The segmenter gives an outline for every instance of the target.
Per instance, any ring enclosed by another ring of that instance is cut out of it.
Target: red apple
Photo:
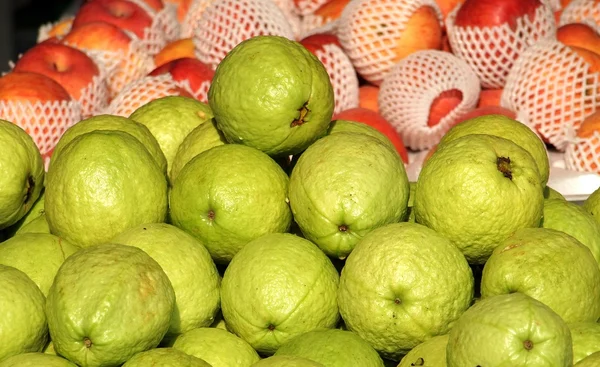
[[[182,58],[173,60],[154,69],[149,75],[154,76],[169,73],[175,81],[180,82],[187,80],[192,91],[195,97],[203,102],[207,102],[207,93],[214,74],[214,70],[204,63],[194,58]]]
[[[477,117],[487,115],[497,114],[506,116],[513,119],[516,119],[516,113],[506,108],[499,106],[482,106],[468,112],[464,114],[457,119],[457,123],[458,123]]]
[[[446,19],[446,18],[450,12],[456,8],[456,7],[464,2],[464,0],[435,0],[439,7],[442,13],[443,18]]]
[[[99,68],[92,59],[83,52],[75,48],[58,43],[43,43],[35,45],[22,55],[22,56],[16,63],[13,70],[16,72],[31,72],[45,75],[57,82],[66,89],[72,98],[78,100],[81,96],[83,89],[91,85],[95,77],[100,74]]]
[[[369,84],[365,84],[359,87],[359,107],[365,108],[373,111],[379,113],[378,103],[379,87],[374,85]]]
[[[164,4],[162,0],[142,0],[143,2],[155,11],[158,12],[164,8]]]
[[[44,75],[30,72],[20,72],[14,71],[6,74],[0,78],[0,101],[22,101],[33,102],[64,101],[68,101],[72,99],[67,90],[54,80]]]
[[[73,29],[85,24],[93,22],[102,21],[113,24],[118,27],[132,32],[140,38],[144,38],[144,30],[152,25],[153,19],[143,8],[132,2],[127,0],[93,0],[85,3],[81,6],[73,21]]]
[[[368,109],[359,107],[357,108],[347,109],[333,116],[331,120],[338,120],[338,119],[354,121],[366,124],[375,128],[382,133],[387,136],[394,146],[404,162],[408,164],[408,154],[400,136],[396,131],[393,126],[386,121],[380,114]]]
[[[501,88],[499,89],[483,89],[481,90],[477,107],[492,106],[500,106],[501,102],[501,98],[504,90]]]
[[[119,27],[109,23],[99,21],[97,22],[92,22],[80,25],[76,28],[71,30],[61,41],[66,44],[83,49],[109,51],[121,51],[125,52],[129,49],[132,39]]]
[[[324,4],[314,11],[315,16],[319,16],[327,21],[332,21],[338,19],[341,15],[343,11],[346,6],[351,0],[329,0]]]
[[[187,57],[191,58],[195,58],[195,46],[193,40],[190,38],[184,38],[173,41],[169,43],[160,51],[154,56],[154,63],[157,67],[167,63],[167,62],[178,59]]]
[[[511,29],[516,29],[516,20],[521,17],[526,16],[533,20],[537,9],[541,6],[546,6],[539,0],[466,0],[461,6],[457,12],[454,22],[456,26],[463,27],[490,27],[497,26],[508,23]]]
[[[600,34],[593,28],[587,24],[579,23],[572,23],[570,24],[562,25],[557,30],[556,36],[558,41],[568,46],[577,46],[591,51],[600,55]]]
[[[463,96],[462,92],[457,89],[452,89],[444,91],[437,96],[432,102],[430,108],[428,120],[427,124],[430,128],[436,125],[462,102]]]
[[[325,45],[330,44],[334,44],[339,47],[342,47],[339,41],[338,37],[333,34],[323,33],[318,33],[306,37],[300,40],[299,42],[312,52],[316,49],[321,49]]]

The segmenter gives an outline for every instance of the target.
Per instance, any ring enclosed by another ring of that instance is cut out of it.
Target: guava
[[[335,133],[342,132],[350,132],[366,134],[379,140],[387,146],[393,151],[397,151],[395,147],[388,137],[375,128],[369,125],[362,123],[354,121],[346,120],[342,120],[338,119],[331,122],[328,131],[328,135]]]
[[[542,227],[561,231],[572,236],[578,240],[584,245],[589,248],[597,262],[600,263],[600,223],[596,221],[592,215],[584,210],[580,205],[562,199],[557,198],[553,199],[544,199],[544,207]]]
[[[567,322],[596,321],[600,316],[600,268],[589,249],[572,236],[556,230],[543,228],[525,228],[517,231],[496,248],[484,266],[481,284],[481,294],[483,298],[508,293],[521,292],[547,305]]]
[[[59,157],[66,146],[77,137],[86,133],[97,131],[111,131],[115,130],[127,133],[138,139],[148,151],[163,173],[167,173],[167,161],[162,151],[158,142],[154,137],[148,128],[144,125],[125,117],[107,114],[100,114],[80,121],[66,130],[54,148],[50,166],[52,166],[53,162]]]
[[[370,231],[386,224],[404,220],[407,210],[409,191],[408,179],[404,166],[397,153],[379,140],[363,133],[347,132],[338,132],[320,139],[303,152],[293,170],[290,178],[289,199],[294,218],[305,237],[315,243],[329,256],[344,259],[350,254],[357,242]]]
[[[543,191],[539,172],[535,162],[530,154],[512,141],[492,135],[470,134],[439,145],[435,152],[425,163],[418,177],[414,205],[416,222],[426,225],[448,239],[461,250],[470,263],[480,264],[484,263],[498,244],[520,228],[539,227],[542,218],[543,206]]]
[[[340,313],[348,329],[356,333],[370,344],[385,358],[398,360],[416,346],[434,336],[445,334],[472,302],[474,290],[473,274],[464,256],[450,241],[434,231],[420,224],[401,222],[387,225],[372,231],[361,240],[347,259],[341,274],[338,298]]]
[[[596,367],[600,365],[600,352],[595,352],[582,360],[575,364],[574,367]]]
[[[568,324],[571,333],[573,346],[573,363],[575,364],[593,353],[600,351],[600,325],[596,322],[580,322]]]
[[[72,244],[68,241],[51,234],[43,233],[29,233],[17,235],[0,244],[0,264],[11,266],[20,270],[27,274],[29,278],[35,282],[45,296],[46,296],[51,285],[58,270],[65,260],[68,257],[80,249],[79,247]]]
[[[29,211],[16,223],[6,229],[9,236],[13,236],[16,234],[21,232],[21,229],[44,214],[45,210],[44,208],[45,196],[45,191],[42,189],[41,193]]]
[[[544,198],[547,199],[557,199],[566,200],[564,196],[561,193],[554,189],[549,186],[546,186],[544,189]]]
[[[39,216],[38,216],[19,228],[16,232],[15,235],[30,233],[40,233],[51,234],[50,229],[46,217],[45,213]]]
[[[0,315],[4,315],[0,319],[0,361],[15,355],[31,352],[41,352],[47,342],[48,336],[48,328],[44,305],[46,300],[43,294],[34,282],[24,273],[18,269],[0,264]]]
[[[134,111],[129,117],[131,119],[145,125],[156,139],[167,161],[167,173],[170,172],[171,167],[179,146],[188,134],[196,127],[206,122],[210,122],[213,117],[213,114],[209,106],[205,103],[190,97],[180,96],[168,96],[155,99],[143,105]]]
[[[582,207],[594,217],[596,221],[600,222],[600,187],[594,191],[588,198],[584,200]]]
[[[45,212],[49,227],[52,233],[82,247],[105,243],[126,229],[145,223],[164,222],[167,212],[168,188],[166,176],[158,166],[148,151],[140,141],[128,133],[112,130],[97,130],[75,137],[61,152],[49,169],[45,195]]]
[[[216,126],[216,122],[213,119],[199,125],[187,135],[180,145],[173,159],[169,175],[171,182],[173,182],[183,167],[193,158],[199,154],[213,147],[226,144],[226,140],[223,135]]]
[[[287,200],[289,178],[281,168],[271,157],[257,149],[238,144],[225,144],[208,150],[193,158],[181,171],[173,183],[170,195],[170,212],[172,223],[195,236],[205,245],[216,263],[228,263],[236,253],[250,241],[268,233],[286,232],[290,227],[292,216]]]
[[[283,37],[272,35],[252,37],[236,45],[217,66],[208,94],[209,104],[213,111],[218,127],[229,142],[247,145],[260,150],[270,155],[287,155],[299,153],[304,150],[317,139],[325,135],[333,114],[334,104],[334,95],[328,72],[320,61],[300,43]]]
[[[16,223],[28,213],[38,198],[44,186],[45,173],[43,160],[39,150],[32,138],[20,127],[8,121],[0,120],[0,172],[3,172],[0,176],[0,231]]]
[[[415,182],[409,182],[409,197],[407,207],[407,217],[406,221],[415,223],[415,216],[413,208],[414,204],[414,200],[417,183]]]
[[[273,354],[281,345],[297,335],[319,328],[334,328],[339,320],[338,307],[336,296],[339,280],[338,272],[324,253],[314,244],[307,240],[288,233],[278,233],[265,235],[250,242],[236,254],[227,268],[223,277],[221,292],[222,312],[227,324],[228,329],[245,340],[257,351],[266,355]]]
[[[208,251],[199,240],[175,226],[163,223],[148,223],[129,229],[113,238],[111,242],[138,247],[152,257],[162,268],[168,277],[174,289],[176,300],[173,314],[168,334],[175,335],[196,328],[211,325],[220,306],[220,277]]]
[[[237,336],[225,330],[217,328],[197,328],[186,332],[178,336],[174,341],[173,348],[206,361],[213,367],[228,367],[232,366],[241,367],[249,367],[260,360],[258,353],[245,341]]]
[[[67,258],[59,270],[47,296],[46,309],[51,338],[56,352],[81,366],[97,366],[120,365],[138,353],[156,347],[167,332],[175,304],[175,295],[169,279],[159,264],[139,248],[118,244],[102,244],[84,248]]]
[[[0,367],[70,367],[77,367],[77,365],[59,356],[35,352],[16,355],[0,362]]]
[[[142,352],[135,355],[122,365],[122,367],[149,367],[158,366],[185,367],[214,367],[201,359],[172,348],[157,348]]]
[[[546,305],[522,293],[517,292],[485,298],[475,304],[464,313],[450,331],[447,349],[447,367],[480,366],[547,367],[572,366],[573,358],[571,334],[566,323]]]
[[[437,147],[463,136],[473,134],[486,134],[508,139],[529,152],[537,166],[540,176],[541,182],[541,186],[545,187],[549,177],[549,162],[548,153],[545,144],[537,134],[530,128],[519,121],[503,115],[493,114],[480,116],[467,120],[455,125],[443,136]]]
[[[296,336],[280,346],[275,355],[286,355],[302,357],[318,362],[328,367],[384,367],[383,361],[375,349],[355,333],[348,331],[337,329],[318,329]]]
[[[325,365],[312,360],[301,357],[295,356],[274,356],[263,359],[256,363],[250,367],[325,367]]]
[[[401,359],[400,364],[396,367],[411,367],[415,366],[430,367],[446,367],[446,350],[449,337],[448,334],[433,337],[420,344],[415,347]]]

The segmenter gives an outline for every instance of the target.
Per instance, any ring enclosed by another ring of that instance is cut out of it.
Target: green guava
[[[77,365],[64,358],[58,356],[36,352],[26,353],[17,355],[4,360],[0,362],[0,367],[71,367],[77,367]]]
[[[328,131],[328,135],[335,133],[342,132],[350,132],[366,134],[379,140],[387,146],[393,151],[397,151],[395,147],[391,141],[385,135],[375,128],[369,125],[362,123],[354,121],[346,120],[338,120],[331,121]]]
[[[595,352],[582,360],[575,364],[574,367],[596,367],[600,365],[600,352]]]
[[[170,196],[170,212],[172,223],[195,236],[206,246],[216,263],[228,263],[234,255],[250,241],[268,233],[286,232],[290,227],[292,216],[287,200],[289,178],[278,164],[269,156],[257,149],[238,144],[225,144],[208,150],[193,158],[181,171],[172,185]]]
[[[250,242],[236,254],[227,268],[223,277],[221,292],[222,312],[230,330],[245,340],[261,354],[273,354],[281,345],[297,335],[319,328],[334,328],[339,320],[338,305],[336,296],[339,280],[338,272],[324,253],[315,245],[307,240],[288,233],[278,233],[265,235]]]
[[[544,189],[544,198],[547,199],[557,199],[566,200],[564,196],[556,190],[548,186],[547,185]]]
[[[409,182],[409,197],[407,207],[407,217],[406,221],[409,222],[415,223],[415,216],[413,208],[414,204],[415,193],[417,184],[416,182]]]
[[[3,172],[0,176],[0,231],[16,223],[28,213],[38,198],[44,186],[45,173],[43,160],[39,150],[32,138],[22,128],[8,121],[0,120],[0,172]]]
[[[560,316],[568,323],[584,321],[596,321],[600,316],[600,269],[590,250],[575,238],[557,230],[542,228],[525,228],[517,231],[496,248],[484,266],[481,284],[481,294],[483,298],[508,293],[520,292],[544,303]]]
[[[387,225],[374,230],[362,239],[347,259],[341,274],[338,298],[340,313],[348,329],[356,333],[370,344],[385,358],[398,360],[416,346],[434,336],[445,334],[472,302],[474,290],[473,274],[464,256],[450,241],[434,231],[420,224],[401,222]]]
[[[447,367],[483,366],[540,367],[572,367],[573,357],[570,332],[566,323],[546,305],[524,294],[516,292],[482,299],[465,312],[450,331],[446,353],[447,353]]]
[[[249,367],[260,360],[258,353],[244,340],[226,330],[215,328],[196,328],[177,336],[173,344],[173,348],[206,361],[213,367],[228,367],[232,366],[241,367]]]
[[[520,228],[539,227],[542,218],[543,200],[541,181],[536,163],[528,152],[510,140],[490,135],[470,134],[439,145],[435,152],[425,163],[418,177],[414,205],[416,222],[426,225],[447,238],[460,249],[470,263],[480,264],[484,263],[498,244]]]
[[[168,330],[175,303],[175,295],[169,279],[159,264],[139,248],[117,244],[101,244],[95,246],[84,248],[67,258],[59,270],[51,287],[47,298],[46,307],[51,338],[57,354],[65,357],[83,367],[90,366],[111,366],[120,365],[138,353],[157,346]]]
[[[334,110],[334,95],[328,72],[318,58],[299,43],[280,36],[267,35],[250,38],[236,45],[218,65],[208,93],[208,99],[219,128],[229,142],[247,145],[261,150],[270,155],[289,155],[301,152],[316,140],[326,134]]]
[[[571,332],[573,347],[573,363],[575,364],[593,353],[600,351],[600,325],[596,322],[580,322],[578,323],[574,323],[568,324]]]
[[[350,254],[357,242],[369,232],[378,227],[403,220],[406,216],[409,193],[408,179],[404,166],[397,153],[379,140],[365,134],[352,132],[338,132],[319,139],[302,154],[292,172],[290,179],[289,197],[294,219],[305,237],[315,243],[329,256],[344,259]]]
[[[274,356],[263,359],[256,363],[250,367],[327,367],[322,364],[312,360],[296,356],[291,356],[287,355],[285,356]]]
[[[214,367],[201,359],[172,348],[158,348],[142,352],[135,355],[126,362],[122,367],[157,367],[161,366],[178,367]]]
[[[596,221],[600,222],[600,187],[594,191],[583,203],[582,207],[594,217]]]
[[[7,233],[9,237],[21,232],[21,229],[44,214],[45,190],[42,189],[41,193],[29,211],[16,223],[6,229]]]
[[[19,228],[16,232],[15,235],[30,233],[40,233],[51,234],[50,229],[46,217],[45,213],[39,216],[38,216]]]
[[[318,362],[328,367],[383,367],[383,361],[375,349],[355,333],[338,329],[318,329],[296,336],[280,346],[275,355],[286,355],[302,357]]]
[[[412,367],[416,366],[427,367],[446,367],[446,350],[449,337],[447,333],[443,335],[433,337],[415,347],[401,359],[400,364],[396,367]]]
[[[166,177],[142,143],[130,134],[119,131],[103,131],[97,130],[75,137],[62,151],[48,170],[45,198],[45,215],[52,233],[78,246],[85,247],[108,242],[116,235],[131,227],[146,223],[164,222],[167,212],[168,186]]]

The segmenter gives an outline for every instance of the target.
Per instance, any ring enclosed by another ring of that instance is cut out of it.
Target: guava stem
[[[497,157],[497,167],[500,172],[504,175],[504,177],[508,178],[512,180],[511,163],[511,161],[509,157]]]
[[[338,228],[339,231],[342,232],[346,232],[348,229],[347,225],[340,225]]]
[[[298,110],[299,114],[298,118],[294,119],[290,125],[290,127],[294,127],[299,126],[305,123],[304,119],[305,119],[307,115],[310,111],[307,107],[307,105],[308,101],[303,104],[303,106]]]
[[[523,345],[526,350],[528,350],[528,351],[533,349],[534,345],[532,341],[528,340],[527,340],[523,342]]]

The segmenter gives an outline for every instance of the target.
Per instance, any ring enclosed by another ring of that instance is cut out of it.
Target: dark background
[[[17,60],[18,55],[30,48],[36,43],[38,30],[40,26],[47,23],[56,21],[65,15],[72,14],[78,9],[81,0],[0,0],[0,73],[9,70],[8,62]]]

